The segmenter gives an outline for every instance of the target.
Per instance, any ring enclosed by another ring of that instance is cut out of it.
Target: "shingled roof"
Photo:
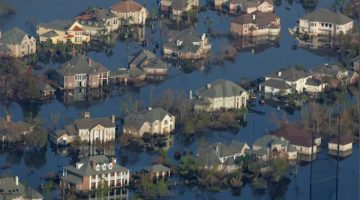
[[[80,119],[76,119],[74,123],[77,129],[90,129],[98,125],[100,125],[104,127],[114,127],[116,126],[115,123],[112,122],[111,118],[82,118]]]
[[[323,64],[325,65],[321,65],[315,68],[313,71],[315,73],[328,76],[334,76],[334,77],[340,72],[344,73],[344,72],[348,71],[342,67],[338,64]]]
[[[25,186],[25,185],[19,182],[18,177],[14,176],[2,176],[4,177],[0,177],[0,193],[1,199],[7,200],[18,199],[42,199],[42,196],[37,191]]]
[[[264,26],[272,24],[275,20],[279,19],[279,17],[275,14],[271,12],[263,13],[258,11],[253,13],[248,14],[244,14],[239,17],[235,18],[231,21],[231,23],[242,24],[251,24],[249,23],[255,24],[259,26]],[[254,18],[255,15],[255,20]]]
[[[300,79],[305,78],[310,76],[310,73],[307,71],[303,69],[299,69],[295,67],[291,67],[291,68],[282,69],[276,72],[270,74],[266,76],[266,77],[274,79],[284,80],[287,81],[294,82]]]
[[[142,5],[135,1],[131,0],[128,0],[124,1],[120,1],[113,5],[111,8],[112,11],[123,13],[134,12],[140,12],[143,7]]]
[[[74,22],[73,20],[61,19],[55,19],[57,20],[48,21],[50,22],[42,23],[38,24],[38,27],[44,27],[44,28],[57,30],[64,31],[68,30],[72,25]]]
[[[336,13],[329,10],[328,9],[320,8],[306,15],[301,18],[303,20],[315,21],[320,22],[324,22],[342,25],[342,24],[346,24],[354,20],[340,13]]]
[[[163,120],[166,115],[168,115],[173,116],[162,108],[153,108],[139,114],[132,114],[128,116],[124,119],[124,126],[131,128],[137,129],[139,128],[146,122],[152,123],[157,120]]]
[[[133,66],[139,67],[143,69],[146,68],[156,68],[167,69],[167,66],[165,62],[164,62],[155,55],[155,54],[148,50],[145,49],[131,56],[129,56],[129,63],[130,67]]]
[[[98,155],[96,156],[92,156],[87,158],[79,163],[82,163],[82,166],[78,168],[77,167],[72,165],[63,167],[65,170],[69,171],[75,175],[75,177],[78,176],[82,177],[83,176],[87,176],[99,174],[110,173],[128,172],[129,170],[126,168],[117,164],[114,164],[111,169],[107,166],[103,170],[102,165],[112,163],[112,160],[106,156],[102,155]],[[100,169],[98,172],[95,167],[93,169],[92,163],[96,165],[100,165]],[[70,179],[70,177],[64,176],[63,175],[62,179]],[[71,180],[77,180],[72,178],[71,178]]]
[[[78,56],[72,57],[72,59],[59,68],[58,72],[63,75],[68,76],[78,74],[94,74],[101,73],[110,72],[105,66],[92,60],[92,59],[84,55],[80,55]]]
[[[264,84],[265,86],[279,89],[288,90],[286,89],[291,89],[291,86],[288,84],[283,80],[271,79],[269,79],[264,82]]]
[[[196,95],[199,97],[204,98],[202,97],[209,98],[228,97],[238,96],[242,94],[245,90],[242,87],[235,83],[231,81],[222,79],[219,79],[208,85],[196,91]]]
[[[0,41],[0,43],[5,44],[14,44],[18,45],[21,44],[21,43],[25,37],[28,37],[27,33],[20,29],[21,28],[16,27],[2,33]]]
[[[299,146],[309,147],[314,146],[311,144],[314,144],[312,138],[312,134],[294,125],[290,124],[286,124],[286,125],[279,129],[273,132],[272,134],[278,137],[283,137],[290,141],[291,144]],[[315,141],[316,137],[314,134],[314,139]]]

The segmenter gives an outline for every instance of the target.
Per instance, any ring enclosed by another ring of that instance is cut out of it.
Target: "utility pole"
[[[340,126],[339,115],[337,118],[337,157],[336,174],[336,200],[338,200],[338,193],[339,177],[339,155],[340,147],[339,149],[340,139]]]
[[[314,133],[312,129],[311,131],[311,154],[310,163],[311,161],[310,166],[310,188],[309,195],[310,195],[309,199],[312,200],[312,179],[313,163],[313,154],[314,138]]]

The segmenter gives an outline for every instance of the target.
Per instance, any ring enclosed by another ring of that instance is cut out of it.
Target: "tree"
[[[279,159],[277,159],[271,160],[270,163],[271,175],[274,181],[278,181],[287,173],[289,166],[288,162],[286,160],[277,158]]]
[[[184,156],[182,156],[180,160],[179,170],[179,174],[182,176],[187,177],[192,177],[196,176],[196,175],[198,171],[198,167],[195,160],[190,156],[188,155]]]
[[[158,199],[162,198],[167,197],[170,195],[170,191],[169,191],[167,182],[166,182],[162,179],[157,181],[157,183],[155,184],[152,179],[148,176],[143,175],[140,177],[139,192],[138,194],[142,197],[148,199]]]

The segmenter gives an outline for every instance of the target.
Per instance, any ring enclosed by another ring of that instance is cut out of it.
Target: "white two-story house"
[[[247,100],[249,99],[249,95],[247,91],[237,84],[231,81],[219,79],[212,83],[208,84],[204,87],[196,91],[195,97],[192,97],[192,93],[190,96],[191,99],[194,99],[194,109],[198,111],[212,111],[222,109],[222,108],[227,109],[236,108],[234,109],[239,109],[243,108],[247,106]]]
[[[175,129],[175,117],[163,109],[161,108],[149,108],[148,110],[142,113],[138,114],[132,114],[126,117],[124,121],[123,130],[123,134],[130,134],[136,137],[141,137],[144,133],[157,134],[168,134]]]

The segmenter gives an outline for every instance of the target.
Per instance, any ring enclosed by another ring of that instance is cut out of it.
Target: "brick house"
[[[63,89],[67,89],[84,88],[88,87],[93,88],[98,88],[108,84],[110,71],[103,65],[92,60],[91,58],[84,55],[80,55],[78,56],[74,56],[73,58],[58,69],[58,78],[59,86]]]
[[[129,185],[130,173],[128,169],[124,167],[117,164],[115,158],[109,158],[103,155],[89,157],[82,161],[78,162],[74,165],[67,166],[63,167],[63,172],[60,183],[63,186],[67,189],[74,189],[78,192],[83,191],[90,191],[102,188],[106,185],[110,188],[120,188]]]

